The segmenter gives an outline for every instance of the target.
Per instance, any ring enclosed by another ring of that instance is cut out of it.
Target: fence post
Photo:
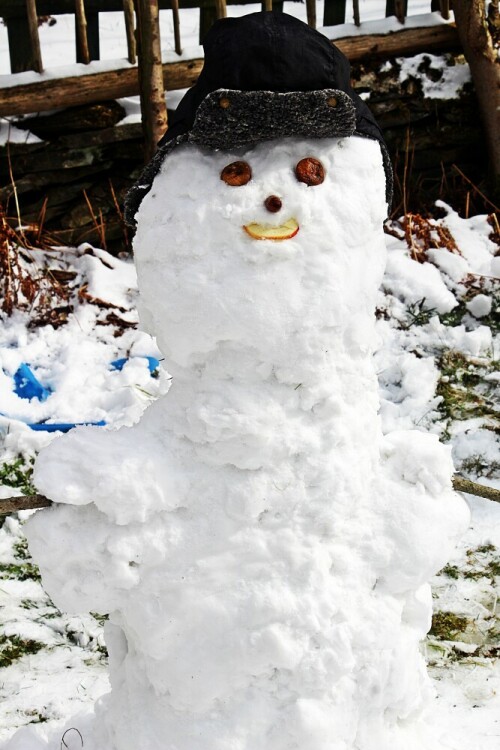
[[[97,60],[100,56],[99,31],[99,18],[98,11],[92,10],[88,10],[85,6],[85,0],[75,0],[75,26],[76,48],[76,58],[77,62],[87,64],[92,60]]]
[[[87,34],[87,23],[84,0],[76,0],[75,5],[75,17],[77,61],[86,64],[90,64],[90,57]]]
[[[359,0],[353,0],[353,19],[356,26],[359,27],[361,23],[360,19]]]
[[[345,23],[346,9],[346,0],[325,0],[324,7],[324,17],[323,22],[324,26],[329,26],[341,24]]]
[[[148,162],[155,153],[157,144],[167,128],[167,114],[164,89],[160,39],[158,0],[135,0],[137,22],[138,66],[142,119],[145,142],[145,157]]]
[[[128,55],[128,60],[133,66],[136,62],[137,58],[137,51],[135,33],[135,28],[134,7],[133,0],[123,0],[124,15],[125,21]]]
[[[179,0],[171,0],[173,20],[174,38],[175,50],[178,55],[182,54],[180,30],[179,5]]]
[[[215,0],[215,8],[217,20],[218,19],[227,17],[227,11],[226,0]]]
[[[407,13],[408,5],[408,0],[386,0],[386,17],[392,16],[396,16],[399,22],[404,24]]]
[[[316,29],[316,0],[306,0],[307,23],[311,28]]]
[[[440,0],[440,8],[441,14],[444,20],[449,20],[450,16],[450,4],[449,0]]]
[[[26,6],[29,30],[29,34],[31,50],[33,61],[33,70],[39,73],[43,72],[43,68],[38,31],[38,22],[36,6],[36,0],[27,0]]]

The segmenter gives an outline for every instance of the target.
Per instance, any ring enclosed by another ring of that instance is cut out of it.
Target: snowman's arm
[[[80,506],[93,503],[115,523],[124,524],[136,521],[144,522],[151,513],[176,506],[176,492],[171,480],[174,475],[167,453],[156,444],[153,436],[149,434],[139,425],[110,432],[96,427],[78,428],[54,441],[40,453],[36,461],[33,479],[38,491],[55,502]]]

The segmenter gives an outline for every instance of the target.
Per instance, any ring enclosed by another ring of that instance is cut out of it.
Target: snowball
[[[474,317],[479,318],[483,317],[487,315],[491,312],[492,306],[492,298],[486,295],[482,294],[478,294],[471,300],[465,305],[469,311]]]
[[[458,283],[469,273],[469,266],[466,260],[458,254],[452,253],[448,250],[444,248],[431,248],[426,252],[429,258],[437,267],[443,271],[454,281]]]
[[[389,290],[403,297],[406,304],[418,303],[425,298],[425,306],[430,309],[435,308],[439,314],[448,312],[456,306],[457,302],[453,294],[446,288],[440,273],[436,267],[428,263],[419,263],[413,260],[400,251],[390,252],[384,279],[384,286]]]

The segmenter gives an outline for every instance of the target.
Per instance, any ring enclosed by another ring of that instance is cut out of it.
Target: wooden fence
[[[56,16],[60,14],[74,14],[75,20],[76,62],[87,63],[100,58],[99,13],[124,12],[129,62],[134,64],[136,60],[136,49],[134,11],[134,0],[0,0],[0,12],[8,31],[11,72],[15,73],[31,70],[43,72],[43,51],[40,46],[37,19],[41,16]],[[182,8],[199,8],[200,13],[199,36],[201,42],[214,20],[227,15],[227,5],[242,5],[254,2],[254,0],[181,0]],[[324,7],[323,26],[339,25],[352,20],[359,26],[362,21],[358,0],[325,0]],[[158,9],[172,12],[174,31],[174,46],[177,53],[181,53],[182,45],[179,18],[179,0],[158,0]],[[408,0],[386,0],[385,17],[396,16],[403,24],[407,13]],[[450,0],[429,0],[429,11],[440,11],[444,19],[448,19]],[[306,0],[307,20],[310,26],[317,27],[316,0]],[[283,0],[263,0],[262,10],[283,10]]]
[[[38,17],[72,13],[75,18],[76,61],[88,64],[100,56],[99,12],[124,12],[129,65],[98,73],[91,68],[88,75],[41,78],[33,82],[15,84],[0,88],[0,116],[17,115],[45,111],[55,108],[74,106],[141,94],[146,159],[150,158],[159,139],[167,127],[167,113],[163,92],[189,87],[195,83],[203,65],[203,58],[174,60],[162,66],[159,20],[159,10],[169,11],[173,14],[174,42],[175,51],[180,55],[182,47],[179,18],[179,0],[0,0],[0,13],[8,30],[9,50],[12,72],[17,73],[32,70],[43,73],[43,51],[40,46],[38,30]],[[446,24],[422,28],[403,28],[397,33],[347,37],[334,41],[351,61],[361,60],[365,56],[372,58],[415,54],[423,50],[440,52],[459,49],[457,30]],[[247,4],[252,0],[182,0],[182,8],[200,8],[200,39],[215,20],[227,16],[227,4]],[[346,22],[347,0],[325,0],[323,20],[326,26]],[[407,0],[386,0],[386,16],[394,15],[403,22],[407,11]],[[438,8],[445,19],[449,13],[449,0],[429,0],[429,11]],[[316,27],[316,0],[306,0],[307,19],[310,26]],[[264,0],[262,9],[283,11],[283,0]],[[361,23],[359,0],[350,0],[354,20],[357,25]]]

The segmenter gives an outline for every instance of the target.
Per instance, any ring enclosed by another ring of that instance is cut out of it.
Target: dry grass
[[[50,270],[38,262],[37,253],[51,247],[51,238],[45,234],[40,224],[21,227],[17,230],[12,228],[2,207],[0,205],[0,310],[8,316],[12,315],[15,310],[23,310],[32,312],[34,325],[49,322],[57,326],[64,309],[68,307],[69,297],[68,289]]]
[[[429,262],[428,251],[433,248],[444,248],[454,254],[461,254],[454,238],[448,228],[441,225],[434,219],[425,217],[418,213],[408,212],[401,219],[385,224],[385,232],[399,239],[406,241],[412,259],[420,263]]]

